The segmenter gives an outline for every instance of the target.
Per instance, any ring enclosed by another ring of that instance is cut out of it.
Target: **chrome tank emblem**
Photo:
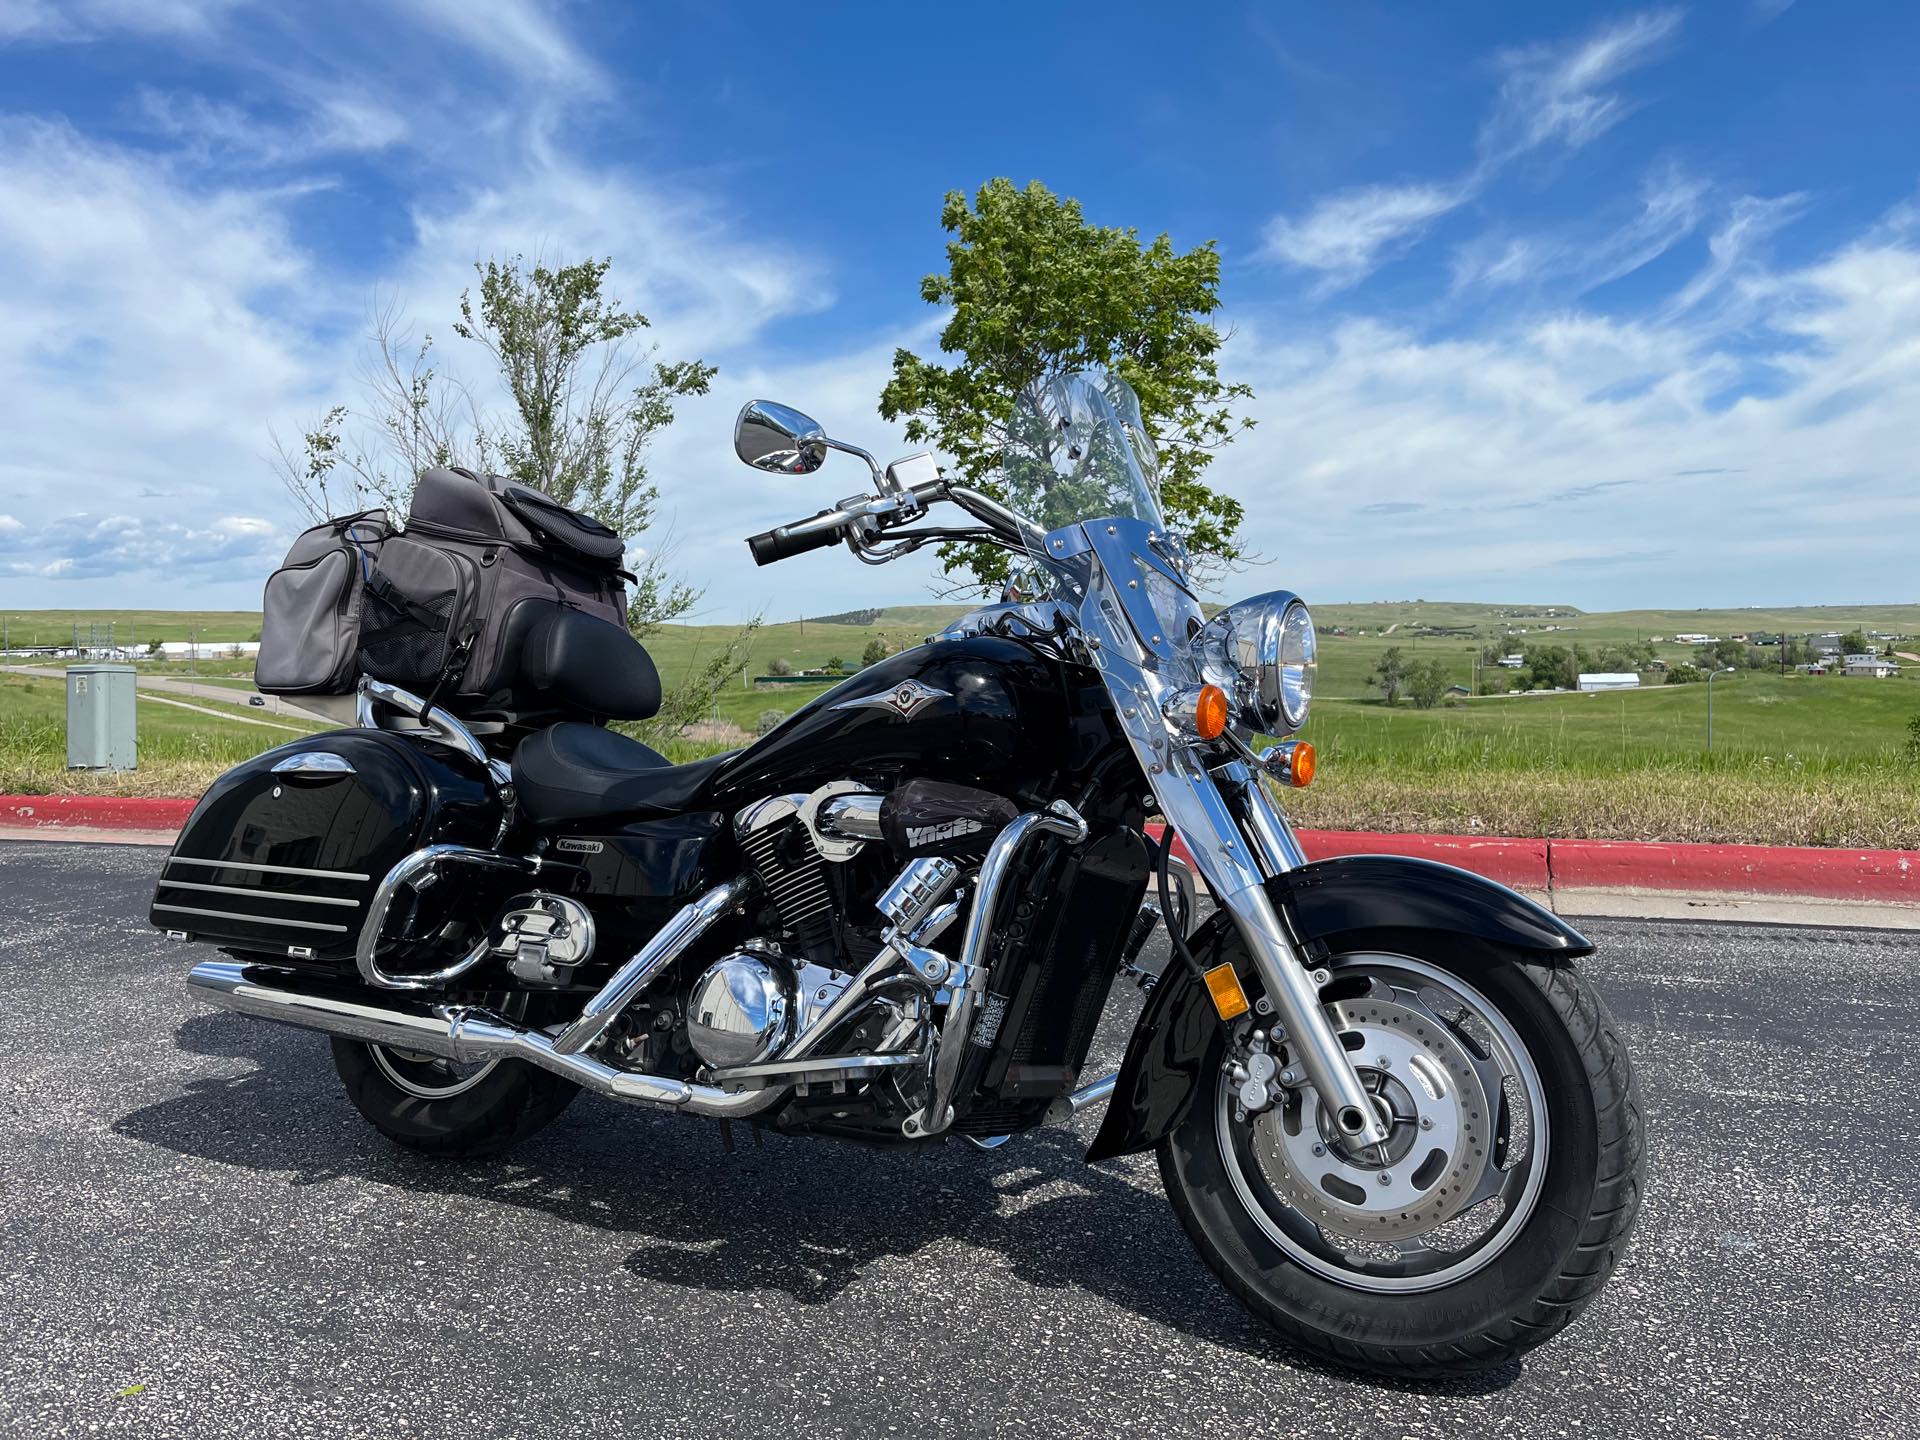
[[[929,686],[917,680],[908,679],[885,691],[836,703],[830,709],[841,710],[870,707],[887,710],[909,721],[921,710],[936,700],[952,698],[952,692]]]

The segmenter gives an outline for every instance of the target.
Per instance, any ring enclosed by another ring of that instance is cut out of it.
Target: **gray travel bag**
[[[286,564],[268,581],[257,682],[262,691],[284,694],[345,694],[364,673],[467,713],[513,709],[517,640],[538,615],[559,605],[626,626],[624,543],[612,529],[517,481],[445,467],[423,474],[416,487],[404,529],[396,532],[364,515],[315,527],[298,538]]]

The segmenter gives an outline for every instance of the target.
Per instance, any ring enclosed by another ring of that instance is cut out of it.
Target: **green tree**
[[[1682,662],[1674,664],[1667,670],[1664,683],[1671,685],[1697,683],[1705,679],[1705,675],[1701,670],[1693,665]]]
[[[1367,681],[1368,685],[1379,688],[1386,703],[1390,706],[1395,704],[1406,686],[1409,666],[1401,646],[1392,646],[1382,653]]]
[[[837,655],[826,660],[822,668],[829,674],[841,674],[845,667],[843,659]]]
[[[1842,637],[1839,643],[1843,654],[1857,654],[1870,653],[1873,647],[1863,630],[1857,628]]]
[[[1221,260],[1212,241],[1181,253],[1165,234],[1143,245],[1136,230],[1088,224],[1077,201],[1058,197],[1037,180],[1022,189],[1001,177],[982,186],[971,201],[959,190],[945,196],[941,225],[953,238],[947,245],[948,269],[922,281],[922,299],[952,311],[938,345],[955,363],[940,365],[900,348],[879,405],[886,419],[906,418],[909,439],[932,443],[953,460],[966,483],[991,493],[1009,419],[1027,387],[1085,368],[1109,368],[1131,384],[1159,445],[1162,507],[1200,566],[1218,568],[1240,559],[1241,504],[1208,488],[1201,478],[1216,451],[1253,423],[1233,411],[1252,394],[1247,386],[1221,380],[1216,359],[1223,337],[1207,318],[1217,307]],[[1009,556],[991,547],[950,543],[940,551],[948,573],[985,592],[1005,581]]]
[[[890,652],[884,637],[875,636],[868,641],[862,653],[861,660],[862,669],[885,660]]]
[[[605,522],[634,547],[655,518],[660,493],[647,468],[652,439],[672,421],[677,399],[706,393],[716,371],[700,360],[659,361],[656,349],[638,344],[649,320],[608,293],[609,259],[592,258],[557,267],[515,256],[476,264],[477,290],[462,291],[453,332],[486,356],[511,404],[491,409],[470,389],[440,374],[431,333],[416,343],[412,326],[391,308],[375,317],[360,404],[336,404],[308,429],[298,445],[278,444],[281,479],[298,504],[317,519],[378,506],[404,514],[419,475],[436,466],[457,465],[509,475]],[[740,674],[756,625],[684,678],[643,732],[668,737],[705,716],[720,689]],[[629,598],[628,627],[640,637],[687,612],[699,599],[701,589],[670,573],[655,545],[632,568],[638,578]]]
[[[1579,671],[1574,653],[1564,646],[1551,645],[1547,646],[1527,646],[1524,652],[1525,664],[1524,671],[1529,689],[1577,689]]]
[[[766,673],[771,676],[782,677],[790,676],[795,672],[791,661],[783,657],[776,657],[768,662]]]
[[[783,722],[787,712],[772,708],[761,711],[757,718],[754,732],[757,737],[766,735]]]
[[[1406,692],[1417,709],[1432,709],[1443,698],[1452,682],[1451,674],[1443,661],[1428,659],[1409,665],[1406,675]]]

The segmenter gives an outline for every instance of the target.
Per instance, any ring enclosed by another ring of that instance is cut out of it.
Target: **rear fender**
[[[1268,895],[1302,944],[1314,950],[1353,950],[1377,936],[1384,948],[1409,932],[1450,935],[1540,957],[1572,959],[1592,953],[1593,944],[1551,912],[1507,887],[1455,867],[1410,857],[1352,856],[1316,862],[1267,882]],[[1144,1150],[1158,1143],[1182,1121],[1205,1077],[1201,1074],[1218,1021],[1208,993],[1177,960],[1171,960],[1138,1020],[1101,1127],[1086,1157],[1094,1162]],[[1226,912],[1218,912],[1189,939],[1189,947],[1203,970],[1232,960],[1250,992],[1259,988],[1243,945]]]

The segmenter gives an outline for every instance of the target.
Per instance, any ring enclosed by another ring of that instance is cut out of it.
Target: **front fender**
[[[1266,882],[1269,895],[1302,944],[1348,949],[1368,934],[1415,931],[1477,940],[1542,957],[1572,959],[1592,953],[1593,944],[1556,915],[1506,887],[1456,867],[1411,857],[1361,855],[1316,862]],[[1168,965],[1137,1022],[1102,1125],[1088,1153],[1089,1162],[1135,1153],[1155,1145],[1182,1121],[1200,1085],[1208,1051],[1219,1022],[1205,989],[1175,960]],[[1189,946],[1204,971],[1226,959],[1245,960],[1244,947],[1223,910],[1190,937]]]

